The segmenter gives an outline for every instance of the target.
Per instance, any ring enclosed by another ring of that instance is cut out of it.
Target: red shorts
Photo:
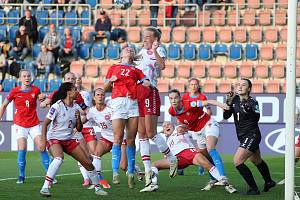
[[[78,144],[79,146],[79,142],[75,139],[67,140],[63,140],[51,139],[47,141],[47,149],[48,149],[54,144],[60,144],[62,147],[64,152],[67,152],[65,153],[70,154],[77,146]]]
[[[113,144],[114,143],[102,137],[99,139],[102,141],[108,145],[109,145],[109,148],[112,149]]]
[[[300,147],[300,134],[298,137],[298,140],[296,144],[295,143],[295,147]]]
[[[140,117],[145,117],[145,115],[153,115],[160,116],[160,105],[161,105],[159,93],[157,89],[157,88],[150,87],[146,87],[140,84],[138,87],[137,92],[138,90],[138,99],[139,113]]]
[[[200,153],[195,149],[186,149],[182,151],[178,154],[176,156],[178,160],[178,167],[179,169],[183,169],[190,165],[193,165],[193,160],[197,153]]]
[[[96,135],[93,128],[83,128],[82,130],[82,134],[86,142],[87,143],[91,141],[93,141],[97,139],[96,136]]]

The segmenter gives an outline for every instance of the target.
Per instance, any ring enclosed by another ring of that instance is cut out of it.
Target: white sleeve
[[[58,115],[59,109],[59,105],[55,103],[55,104],[52,105],[49,110],[46,117],[47,118],[53,121],[56,117]]]
[[[165,49],[161,46],[159,46],[156,51],[157,51],[157,52],[161,58],[166,58],[166,56],[167,54]]]

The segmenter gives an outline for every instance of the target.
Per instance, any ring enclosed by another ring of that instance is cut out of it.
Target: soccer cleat
[[[133,189],[135,184],[134,180],[134,176],[135,175],[131,174],[126,175],[128,176],[128,187],[132,189]]]
[[[294,200],[300,200],[300,199],[296,191],[294,193]]]
[[[152,182],[153,173],[151,170],[149,173],[145,173],[145,187],[151,186],[150,185]]]
[[[218,181],[216,180],[210,180],[207,185],[203,188],[200,190],[204,191],[208,191],[211,190],[214,186],[214,184]]]
[[[264,192],[268,192],[271,188],[276,186],[276,181],[275,183],[272,179],[272,181],[264,184],[264,189],[263,190]]]
[[[227,185],[224,187],[227,192],[231,194],[237,192],[237,190],[231,185]]]
[[[19,184],[23,184],[25,181],[25,177],[19,176],[19,177],[16,183]]]
[[[115,184],[120,184],[120,175],[117,173],[113,173],[113,178],[112,183]]]
[[[177,158],[171,161],[170,162],[170,167],[169,176],[170,178],[174,178],[177,174],[178,164]]]
[[[86,189],[91,190],[95,188],[95,185],[91,184],[93,185],[91,185]]]
[[[183,176],[184,174],[184,170],[182,169],[178,169],[177,172],[178,175]]]
[[[95,189],[95,193],[96,195],[100,195],[103,196],[108,195],[108,193],[100,188],[101,187],[96,187]]]
[[[40,191],[40,193],[42,196],[49,197],[51,196],[51,194],[49,190],[49,188],[42,188]]]
[[[143,181],[143,179],[145,175],[145,173],[141,171],[140,167],[137,165],[135,165],[135,172],[137,176],[138,180],[139,181]]]
[[[52,184],[54,185],[58,183],[58,180],[54,178]]]
[[[99,182],[101,186],[105,189],[109,189],[110,187],[110,186],[107,180],[103,179],[104,180],[100,180]]]
[[[252,188],[248,190],[245,195],[260,195],[260,191],[257,189],[252,189]]]
[[[144,188],[141,190],[139,191],[142,192],[152,192],[158,190],[159,186],[158,188],[158,185],[150,184],[152,185],[148,185],[150,186]]]
[[[84,187],[88,187],[90,184],[90,180],[88,179],[84,179],[84,181],[82,185]]]

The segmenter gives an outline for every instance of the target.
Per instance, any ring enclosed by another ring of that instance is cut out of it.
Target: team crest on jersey
[[[33,93],[31,93],[32,98],[35,98],[35,94]]]
[[[186,120],[183,121],[185,122],[183,123],[188,124],[188,121]]]
[[[110,120],[111,116],[109,115],[105,115],[104,119],[105,117],[105,120]]]
[[[51,114],[49,115],[53,115],[55,111],[55,108],[51,107],[53,108],[51,108],[49,113]]]
[[[154,54],[153,53],[153,51],[149,50],[147,50],[147,54],[150,55]]]
[[[189,116],[190,114],[190,112],[185,113]]]

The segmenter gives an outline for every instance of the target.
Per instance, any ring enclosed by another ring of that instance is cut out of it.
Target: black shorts
[[[259,145],[261,140],[261,135],[258,133],[253,133],[255,134],[248,135],[244,137],[239,140],[240,142],[239,148],[240,147],[246,149],[254,153],[255,151],[259,149]]]

